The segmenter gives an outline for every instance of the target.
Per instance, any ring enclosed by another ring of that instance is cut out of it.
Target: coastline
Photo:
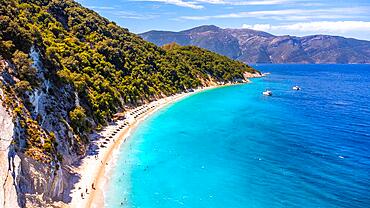
[[[184,98],[200,92],[212,89],[217,87],[230,86],[231,84],[225,85],[217,85],[196,89],[192,92],[178,94],[157,100],[136,108],[130,110],[126,112],[128,118],[116,122],[117,125],[110,125],[104,128],[99,134],[101,138],[93,141],[93,144],[99,147],[97,155],[89,155],[82,159],[81,164],[77,167],[73,168],[76,174],[80,177],[77,183],[74,183],[74,187],[69,195],[72,199],[70,203],[65,207],[79,208],[104,207],[104,197],[103,192],[105,185],[107,179],[105,175],[111,167],[114,157],[121,145],[124,145],[131,132],[148,117],[157,111],[170,104],[178,101]],[[113,136],[111,136],[114,131],[118,132]],[[122,128],[125,123],[129,124]],[[106,142],[109,137],[110,142]]]
[[[202,92],[198,94],[193,97],[188,97],[183,100],[179,101],[179,104],[174,104],[176,105],[171,104],[166,107],[160,111],[158,111],[157,110],[157,114],[152,114],[150,118],[149,116],[149,120],[153,119],[151,118],[153,117],[157,117],[158,113],[159,112],[159,114],[162,114],[163,111],[166,115],[166,113],[172,111],[172,109],[176,108],[177,109],[177,106],[183,106],[182,110],[183,109],[188,109],[190,110],[185,112],[187,112],[191,111],[192,113],[193,108],[189,109],[189,107],[187,106],[198,106],[192,104],[195,103],[190,101],[197,100],[203,97],[206,99],[200,101],[203,103],[207,103],[207,95],[212,94],[219,94],[224,91],[235,91],[232,89],[236,89],[240,87],[229,87],[231,88],[226,88],[219,90],[218,89],[214,90],[207,91],[203,93],[204,92]],[[257,90],[258,95],[257,96],[259,95],[259,98],[264,99],[261,95],[260,96],[259,90],[264,89],[261,87],[265,86],[265,82],[258,82],[263,80],[254,80],[257,82],[253,84],[255,85],[259,85],[260,84],[262,85],[258,86],[255,88],[255,86],[245,86],[241,85],[240,88],[242,90],[238,91],[241,93],[242,91],[243,95],[248,94],[253,94],[252,98],[254,96],[256,91],[253,91],[253,93],[250,93],[249,89],[246,89],[250,87]],[[268,158],[270,152],[267,150],[264,158],[262,155],[256,154],[251,154],[251,161],[249,164],[261,163],[265,163],[263,161]],[[272,85],[273,86],[277,87],[276,88],[272,88],[276,90],[286,91],[287,94],[292,94],[292,90],[291,92],[289,86],[291,86],[290,82],[283,82],[283,84],[279,83],[281,82],[277,82]],[[333,159],[335,164],[340,163],[342,163],[346,161],[346,155],[340,154],[333,151],[334,154],[329,154],[332,156],[327,160],[333,161]],[[145,175],[149,176],[147,177],[156,180],[157,178],[152,176],[152,168],[150,167],[160,168],[156,163],[158,162],[151,163],[153,162],[148,162],[150,163],[144,163],[145,165],[149,165],[149,170],[148,174]],[[213,194],[212,196],[220,196],[220,202],[222,202],[222,200],[227,198],[227,192],[221,192],[221,190],[219,190],[215,189],[215,192],[210,194]],[[160,136],[155,140],[150,140],[161,146],[157,146],[160,148],[164,148],[162,138],[164,137]],[[269,104],[267,105],[266,105],[262,108],[259,109],[267,109],[276,110],[280,110],[280,107],[275,109],[273,108],[266,108],[264,107],[270,106],[274,107],[276,103],[274,102],[262,102],[265,103]],[[287,179],[286,174],[285,174],[281,175],[281,176],[288,180],[284,181],[283,179],[281,184],[277,184],[280,185],[275,187],[278,187],[285,184],[284,183],[291,181],[292,180]],[[167,175],[165,171],[167,170],[165,169],[161,169],[164,171],[158,171],[157,177],[159,175],[164,176],[164,179],[166,179],[165,176]],[[287,108],[286,107],[287,111],[283,113],[285,114],[288,122],[290,121],[289,118],[290,113],[289,113],[291,108]],[[110,202],[111,201],[106,198],[110,196],[106,191],[105,195],[105,204],[106,202],[105,206],[109,205],[107,203],[111,204],[110,203]],[[139,200],[143,196],[143,199],[149,198],[149,194],[148,197],[145,197],[145,195],[146,194],[142,195],[144,192],[140,191],[139,195],[135,194],[134,196],[138,196],[140,197]],[[299,193],[296,198],[289,199],[293,201],[291,202],[296,202],[297,199],[298,203],[302,201],[298,201],[301,199]],[[301,120],[297,120],[299,121],[296,121],[297,126],[301,126],[303,130],[307,127],[304,125],[300,125]],[[111,165],[108,166],[112,166],[114,170],[110,172],[119,172],[117,168],[119,167],[109,164]],[[135,171],[134,175],[136,179],[136,180],[140,180],[140,172],[137,175]],[[143,186],[137,186],[139,189],[136,190],[146,190],[145,188],[145,184],[144,182]],[[306,90],[311,93],[306,93],[309,94],[310,94],[316,90],[313,88],[309,89],[309,88],[303,90]],[[293,165],[289,167],[297,167],[297,164],[302,160],[296,160],[297,162],[291,164]],[[168,161],[168,158],[158,157],[157,158],[161,161]],[[205,146],[204,144],[202,145],[199,143],[186,143],[189,144],[196,144],[196,146],[200,147]],[[115,192],[118,193],[117,198],[121,198],[119,193],[124,193],[125,189],[119,189],[119,190],[123,190],[120,192]],[[118,155],[118,160],[124,160],[126,159],[124,155],[124,157],[120,156],[122,155]],[[221,96],[221,100],[225,100],[225,103],[229,103],[227,102],[231,100],[233,99],[225,99],[222,97]],[[363,186],[359,186],[364,188],[366,194],[366,183],[364,184],[359,181],[359,183],[363,184]],[[120,146],[129,149],[129,143],[125,144],[125,143],[122,144],[126,146]],[[161,184],[155,183],[152,184],[157,186],[151,186],[154,187],[161,187]],[[244,115],[239,114],[242,118],[246,118],[248,116],[244,116],[248,114],[242,114]],[[193,168],[189,170],[196,169],[192,167],[202,167],[200,166],[190,166],[190,165],[187,167]],[[334,188],[333,191],[328,193],[333,193],[335,197],[336,196],[337,196]],[[194,117],[191,118],[193,119],[186,119],[190,122],[194,122]],[[242,105],[236,104],[242,107],[241,108],[241,109],[245,109],[244,106],[249,106],[247,105]],[[282,160],[280,164],[286,165],[286,161]],[[120,201],[112,200],[112,202],[116,202],[111,205],[116,204],[118,205],[120,203],[115,203]],[[135,138],[134,139],[132,135],[129,139],[133,139],[129,141],[136,141]],[[288,183],[288,185],[292,185],[290,184],[296,185],[296,182],[293,181],[292,183]],[[341,184],[342,181],[340,177],[338,177],[339,184]],[[361,200],[361,193],[360,191],[358,194],[354,196],[359,196]],[[237,188],[239,185],[239,183],[235,183],[235,187],[233,188]],[[299,78],[298,75],[296,78],[298,84],[299,82],[300,76]],[[289,99],[293,97],[293,98],[296,96],[291,96],[287,97],[288,102],[289,100]],[[180,164],[178,163],[170,163],[171,167],[174,167],[173,164]],[[261,139],[265,137],[267,136],[263,134],[261,134],[261,135]],[[140,202],[141,205],[141,200],[137,201],[136,199],[138,198],[133,198],[135,199],[134,202]],[[254,189],[258,188],[259,183],[256,183],[258,184],[254,187],[253,187]],[[162,121],[166,121],[166,119],[162,120],[159,124],[160,125],[164,122]],[[289,147],[290,142],[286,142],[288,149]],[[327,200],[325,199],[319,202],[325,204],[323,203]],[[240,135],[238,135],[234,138],[239,139],[240,137]],[[307,200],[309,203],[310,198],[308,194]],[[296,74],[294,74],[289,77],[290,78],[296,76]],[[293,102],[292,101],[291,106],[295,106],[295,103]],[[278,117],[276,121],[278,122],[280,121],[280,117]],[[271,143],[267,143],[266,145],[268,148],[269,144],[271,147]],[[175,154],[179,153],[176,150],[178,149],[174,149]],[[203,165],[201,164],[203,163],[207,165],[206,168],[208,167],[207,163],[202,162],[199,164]],[[337,170],[331,170],[333,171],[334,176]],[[109,177],[110,175],[111,174],[106,174],[105,177]],[[341,109],[344,104],[342,103],[341,103],[341,106],[339,106]],[[193,126],[190,126],[190,130],[194,129]],[[327,193],[326,191],[329,191],[324,189],[323,192],[323,193]],[[333,105],[339,105],[339,103],[333,103]],[[271,125],[272,126],[276,124],[274,121]],[[141,133],[141,129],[137,129],[136,132],[140,131]],[[188,105],[183,105],[182,103],[188,103]],[[253,124],[253,117],[251,120],[251,124]],[[128,188],[125,190],[128,190],[130,194],[130,188]],[[238,193],[237,191],[233,192],[231,190],[231,193]],[[351,196],[348,200],[349,204],[351,202],[350,200]],[[233,109],[234,105],[229,108],[229,109]],[[146,193],[155,193],[154,191],[153,191],[149,192]],[[234,111],[227,110],[230,111],[228,112],[234,113]],[[174,116],[176,116],[176,114],[172,114],[172,118]],[[121,187],[129,187],[121,185],[117,187],[123,186]],[[261,202],[263,202],[264,204],[263,198],[261,198]],[[333,202],[329,200],[328,203],[329,204]],[[362,203],[363,202],[359,201],[358,204],[362,204]],[[339,72],[337,72],[337,71],[333,73],[334,75]],[[305,97],[301,98],[302,102],[303,101]],[[248,100],[243,98],[239,100]],[[263,141],[261,140],[257,140],[257,139],[253,141]],[[151,145],[145,145],[150,148]],[[315,165],[315,161],[313,161],[312,164]],[[175,174],[174,176],[175,177],[180,177]],[[200,193],[209,193],[207,192],[198,192]],[[179,157],[179,160],[183,158],[184,157]],[[170,186],[173,187],[181,187],[179,186]],[[301,87],[302,85],[304,87],[305,85],[301,83]],[[170,148],[165,148],[165,150],[168,150]],[[243,173],[242,175],[241,173],[241,177],[244,177]],[[352,179],[356,180],[356,176]],[[267,187],[268,185],[268,180],[266,183]],[[288,74],[291,72],[287,71],[287,75]],[[284,77],[282,77],[281,80],[284,80]],[[272,174],[273,177],[274,173],[272,170]],[[254,109],[250,111],[252,112],[256,109]],[[184,124],[181,122],[179,122],[179,124]],[[284,129],[284,125],[283,124],[282,129]],[[121,149],[121,152],[123,150],[126,152],[124,149]],[[206,151],[205,154],[210,153]],[[156,157],[149,157],[150,159]],[[281,167],[281,165],[277,166],[275,167]],[[239,166],[234,166],[237,168],[239,168]],[[180,199],[181,196],[182,195],[178,195]],[[207,107],[208,106],[204,105],[201,107],[206,106],[207,109]],[[134,164],[135,167],[136,165],[136,163],[132,163]],[[121,170],[125,170],[125,174],[126,174],[126,170],[124,169]],[[224,194],[220,194],[219,193],[225,193],[225,196]],[[324,72],[327,69],[323,69]],[[302,94],[299,94],[299,96],[302,96]],[[291,130],[287,130],[288,133]],[[279,140],[276,140],[276,142],[279,142]],[[172,154],[169,154],[169,156],[172,156]],[[255,157],[255,155],[258,155],[258,157]],[[318,159],[320,160],[319,156],[318,154]],[[325,169],[328,170],[330,170],[330,168]],[[130,178],[128,181],[132,181]],[[235,180],[235,182],[238,182],[238,180]],[[169,184],[173,185],[172,184],[171,181]],[[106,188],[109,188],[109,186],[106,186]],[[97,200],[99,200],[99,198],[94,199]],[[221,115],[219,114],[213,114],[216,115]],[[240,141],[238,140],[232,140],[235,141]],[[279,169],[273,169],[276,170],[281,170]],[[283,190],[282,193],[284,192],[286,190]],[[217,195],[214,193],[217,193],[218,194],[220,195]],[[202,126],[198,124],[197,126]],[[284,137],[284,134],[281,135],[283,135],[282,138]],[[298,142],[300,141],[298,137]],[[233,143],[229,143],[232,145],[233,145]],[[166,145],[165,147],[170,147]],[[233,151],[233,149],[231,149],[229,150]],[[211,160],[206,160],[207,162]],[[242,194],[243,194],[243,192],[239,192]],[[215,199],[216,199],[216,197],[212,197]],[[201,103],[201,102],[198,101],[198,103]],[[177,115],[178,115],[178,111],[177,110]],[[280,115],[283,115],[281,112]],[[324,122],[323,124],[325,124],[325,119]],[[290,163],[289,157],[288,160]],[[142,168],[139,168],[140,171]],[[163,179],[162,180],[158,180],[158,181],[162,181]],[[280,196],[278,195],[273,195],[276,196]],[[367,114],[363,114],[361,115],[365,115]],[[144,121],[145,123],[148,121]],[[153,125],[157,125],[155,124],[153,123]],[[249,125],[245,125],[243,126],[247,126]],[[218,129],[220,128],[216,128],[216,130]],[[325,133],[325,129],[324,127],[324,131]],[[244,135],[246,134],[242,134],[242,136]],[[144,138],[146,138],[145,136],[144,134]],[[159,155],[157,156],[161,156],[163,155]],[[138,157],[134,157],[132,158],[136,158]],[[140,161],[144,161],[146,160],[142,160]],[[364,173],[366,174],[366,170]],[[255,177],[251,177],[252,179]],[[123,181],[125,182],[125,178]],[[294,187],[292,190],[294,191]],[[245,195],[241,195],[239,196],[243,196]],[[366,204],[366,200],[365,202],[364,204]],[[350,134],[351,132],[347,133]],[[234,152],[231,152],[231,153],[232,154]],[[186,171],[182,171],[185,172],[186,174]],[[157,198],[152,197],[155,199]],[[362,199],[366,199],[366,196],[365,198]],[[324,92],[323,95],[325,95]],[[237,94],[236,94],[237,96],[239,95]],[[223,104],[223,102],[220,103]],[[215,109],[217,109],[216,106]],[[324,119],[326,118],[324,117],[323,117]],[[143,123],[140,124],[143,125]],[[140,128],[140,127],[141,126],[137,127]],[[263,130],[264,129],[260,130],[263,131]],[[299,149],[300,148],[296,149],[299,150]],[[257,153],[259,153],[258,150]],[[119,153],[121,154],[123,152]],[[129,153],[128,153],[128,154],[132,155]],[[182,155],[181,152],[180,155]],[[116,160],[116,159],[117,158],[113,159]],[[207,175],[204,176],[207,177]],[[105,192],[106,190],[106,189],[104,190]],[[349,193],[351,193],[350,190]],[[165,196],[164,193],[163,196]],[[209,194],[205,195],[207,196]],[[232,196],[231,199],[233,199]],[[164,203],[166,202],[164,201],[163,201]],[[349,109],[352,110],[354,109]],[[199,114],[202,115],[204,114]],[[310,119],[309,117],[308,120]],[[228,128],[231,129],[233,128]],[[250,129],[245,129],[248,130]],[[287,140],[290,141],[292,140]],[[223,144],[225,143],[220,143]],[[245,146],[240,146],[243,147]],[[238,170],[240,169],[235,169]],[[271,174],[271,171],[269,171],[270,172]],[[136,183],[135,186],[136,188]],[[97,193],[96,196],[98,195]],[[212,200],[214,199],[209,199]],[[314,201],[313,204],[314,206]]]
[[[125,118],[117,121],[113,124],[108,125],[94,135],[91,135],[92,140],[88,150],[89,154],[83,158],[82,158],[78,166],[71,167],[74,172],[79,178],[77,181],[73,180],[70,182],[73,188],[71,190],[68,197],[72,198],[70,203],[61,205],[61,207],[86,208],[96,207],[97,208],[104,207],[104,191],[107,179],[106,175],[112,167],[120,146],[125,144],[131,133],[138,126],[149,116],[166,106],[192,95],[208,90],[221,87],[225,87],[235,85],[252,83],[251,78],[260,78],[267,75],[260,73],[251,73],[245,72],[243,82],[229,83],[218,83],[212,82],[206,87],[201,87],[185,93],[185,92],[166,97],[132,109],[127,110],[125,113]],[[95,149],[91,148],[95,145]]]

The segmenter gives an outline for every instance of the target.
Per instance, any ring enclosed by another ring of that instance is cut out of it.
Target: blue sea
[[[159,111],[144,122],[134,131],[126,144],[121,147],[116,165],[112,170],[105,196],[106,207],[177,208],[279,208],[283,207],[360,208],[370,208],[370,65],[257,65],[253,67],[265,72],[272,72],[266,77],[252,80],[252,84],[246,84],[219,88],[202,92],[186,98]],[[270,97],[263,97],[262,92],[269,88],[274,94]],[[302,90],[297,92],[291,89],[298,84]]]

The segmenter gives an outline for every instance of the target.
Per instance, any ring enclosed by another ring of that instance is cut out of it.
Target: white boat
[[[262,93],[264,96],[272,96],[272,91],[267,90]]]
[[[299,86],[294,86],[292,89],[297,91],[301,89]]]

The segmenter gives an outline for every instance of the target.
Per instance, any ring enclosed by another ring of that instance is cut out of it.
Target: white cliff
[[[0,186],[1,184],[0,193],[0,207],[7,208],[15,208],[19,207],[17,200],[17,193],[14,179],[15,179],[19,172],[20,159],[14,152],[11,146],[12,139],[14,130],[14,125],[11,117],[5,108],[1,99],[0,100],[0,171]],[[0,88],[0,94],[3,98],[3,93]]]

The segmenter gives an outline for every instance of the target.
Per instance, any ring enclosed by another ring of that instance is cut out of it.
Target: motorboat
[[[299,86],[294,86],[292,89],[297,91],[301,89]]]
[[[262,93],[264,96],[272,96],[272,91],[267,90]]]

